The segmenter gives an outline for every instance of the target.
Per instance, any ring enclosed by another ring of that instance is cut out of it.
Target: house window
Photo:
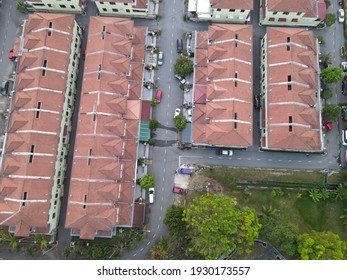
[[[291,80],[292,82],[291,78],[291,75],[288,75],[288,91],[291,91],[292,89]]]
[[[42,75],[43,76],[47,75],[46,74],[47,60],[44,60],[43,64]]]
[[[269,18],[270,23],[271,22],[275,21],[275,18]]]
[[[50,22],[49,23],[48,29],[49,27],[48,34],[46,35],[51,36],[52,32],[52,29],[51,31],[53,24],[54,23]]]
[[[235,111],[234,116],[235,121],[234,123],[234,127],[236,130],[237,126],[237,114]]]
[[[106,30],[106,26],[104,24],[102,32],[102,40],[104,40],[104,35]]]
[[[283,15],[289,15],[289,12],[283,12]]]
[[[243,10],[242,8],[241,13],[245,12],[244,8]]]
[[[274,12],[271,14],[275,15],[279,12]]]
[[[41,105],[41,102],[39,102],[37,103],[37,107],[36,116],[34,117],[39,118]]]
[[[97,79],[100,80],[101,74],[100,70],[101,72],[101,64],[99,64],[98,67]]]
[[[239,46],[238,45],[238,34],[235,34],[235,47]]]
[[[89,167],[91,163],[92,150],[91,148],[89,151],[88,165]]]
[[[292,122],[292,116],[289,116],[289,132],[292,132],[292,124],[291,126]]]
[[[298,12],[297,15],[299,16],[303,13],[300,12]]]
[[[33,145],[31,145],[29,156],[29,163],[32,163],[34,157],[33,153],[34,153],[35,146]]]
[[[238,74],[236,71],[234,76],[235,78],[234,84],[235,82],[235,87],[237,87],[237,82]]]
[[[105,8],[103,8],[103,11],[106,12],[108,10]]]
[[[229,12],[235,12],[235,9],[229,9]]]
[[[298,19],[296,18],[294,18],[290,21],[294,22],[298,22]]]
[[[287,51],[290,51],[290,41],[291,43],[290,37],[287,37]]]
[[[66,5],[60,5],[62,4],[58,5],[62,8],[66,8]]]
[[[128,9],[125,10],[127,11],[125,12],[130,13],[130,10]]]
[[[25,202],[27,199],[27,192],[25,192],[23,193],[23,197],[22,201],[23,199],[22,206],[24,206],[26,205],[26,202]]]
[[[286,22],[288,20],[285,18],[279,18],[278,21],[281,22]]]
[[[86,207],[86,205],[87,195],[84,195],[83,202],[83,209],[87,208]]]
[[[71,8],[74,9],[75,9],[75,6],[74,5],[70,5]]]
[[[217,8],[217,11],[221,11],[220,7],[218,10]]]
[[[113,12],[119,12],[119,10],[117,9],[112,9]]]

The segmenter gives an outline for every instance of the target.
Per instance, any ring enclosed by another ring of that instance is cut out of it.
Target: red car
[[[162,90],[160,89],[158,89],[156,93],[155,99],[157,103],[160,103],[161,102],[162,94]]]
[[[13,49],[11,49],[8,54],[8,58],[13,61],[14,59],[15,61],[15,57],[14,54]]]
[[[181,188],[176,186],[174,186],[173,189],[173,193],[179,194],[181,195],[185,195],[186,193],[186,189]]]
[[[325,127],[327,131],[331,131],[333,128],[333,127],[332,123],[326,120],[323,120],[322,123],[324,127]]]

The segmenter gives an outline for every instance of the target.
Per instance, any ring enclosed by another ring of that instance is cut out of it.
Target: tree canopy
[[[323,117],[327,120],[329,121],[333,121],[336,120],[341,111],[341,107],[335,104],[328,104],[323,108],[322,113]]]
[[[174,71],[175,75],[178,75],[182,77],[185,77],[192,73],[194,69],[194,66],[193,61],[185,57],[180,57],[182,58],[177,59],[175,64],[174,67]]]
[[[327,84],[332,83],[336,83],[342,80],[343,76],[343,73],[340,67],[328,67],[324,69],[323,69],[321,73],[322,79],[323,77],[323,82]]]
[[[296,224],[289,222],[287,218],[282,214],[277,213],[270,215],[261,217],[260,221],[262,225],[261,232],[260,230],[261,239],[268,241],[273,245],[277,247],[282,254],[289,258],[291,258],[296,254],[297,248],[298,227]]]
[[[178,237],[182,235],[185,233],[186,227],[187,226],[186,222],[182,220],[184,211],[184,208],[181,206],[176,206],[174,205],[167,210],[165,218],[163,222],[168,226],[170,235]]]
[[[246,208],[242,211],[235,207],[236,199],[232,199],[228,197],[208,194],[195,199],[184,211],[184,216],[183,220],[187,222],[188,233],[191,238],[191,246],[190,250],[196,251],[206,259],[218,259],[222,254],[231,253],[234,249],[240,253],[249,251],[249,247],[253,244],[258,235],[261,226],[253,209]]]
[[[149,189],[154,187],[155,185],[154,176],[150,174],[145,174],[140,180],[139,182],[142,189],[148,190]]]
[[[336,22],[336,15],[332,13],[328,13],[326,16],[325,21],[327,27],[328,25],[328,27],[332,25]]]
[[[346,242],[343,242],[338,235],[331,232],[319,232],[313,231],[309,234],[305,233],[298,236],[298,251],[302,260],[344,260],[344,253],[346,249]]]
[[[181,114],[174,117],[174,122],[176,129],[180,131],[184,129],[186,126],[187,119],[186,118],[184,115]]]

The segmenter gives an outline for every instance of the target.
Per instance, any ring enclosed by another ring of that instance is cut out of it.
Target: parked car
[[[347,118],[347,106],[341,106],[341,113],[342,119],[344,122]]]
[[[177,108],[175,109],[174,118],[180,114],[181,113],[181,109],[179,108]]]
[[[163,64],[163,51],[160,51],[158,55],[158,58],[157,62],[158,66],[164,65]]]
[[[342,82],[342,93],[343,95],[347,95],[347,80],[343,79]]]
[[[156,93],[155,99],[156,101],[156,103],[160,103],[161,102],[162,94],[162,90],[160,89],[158,89]]]
[[[338,13],[338,21],[339,23],[343,23],[344,21],[344,10],[343,9],[339,9],[337,15]]]
[[[220,155],[227,156],[231,156],[233,155],[233,151],[228,149],[217,149],[217,154]]]
[[[191,108],[187,110],[187,113],[190,118],[192,115],[192,109]]]
[[[184,78],[178,75],[175,75],[175,78],[177,78],[181,84],[186,84],[187,82]]]
[[[343,146],[347,146],[347,130],[342,130],[342,144]]]
[[[323,120],[322,123],[323,125],[327,131],[331,131],[333,128],[333,127],[332,123],[326,120]]]
[[[155,189],[154,188],[150,188],[149,191],[149,203],[153,204],[154,203]]]
[[[183,50],[183,43],[182,39],[177,39],[177,53],[181,54]]]
[[[186,189],[181,188],[176,186],[174,186],[173,189],[173,193],[179,194],[181,195],[185,195],[186,193]]]
[[[8,58],[12,61],[16,59],[15,58],[14,54],[13,49],[11,49],[8,54]]]
[[[1,94],[4,96],[6,96],[8,91],[9,86],[9,82],[10,81],[6,80],[2,82],[1,85]]]

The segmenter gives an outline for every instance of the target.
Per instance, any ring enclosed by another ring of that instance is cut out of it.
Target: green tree
[[[151,131],[156,131],[159,126],[159,121],[155,120],[150,120],[149,123],[149,127]]]
[[[183,218],[184,208],[181,206],[176,206],[174,205],[167,210],[165,218],[163,222],[168,226],[169,231],[170,235],[177,237],[182,236],[185,232],[187,224],[186,222],[182,220]]]
[[[318,40],[320,44],[324,44],[325,42],[323,35],[317,35],[316,37]]]
[[[305,233],[298,236],[298,251],[302,260],[344,260],[344,253],[346,249],[346,242],[342,241],[338,235],[331,232],[319,232],[313,231],[309,234]]]
[[[324,69],[323,69],[321,73],[322,79],[323,77],[323,82],[327,84],[332,83],[336,83],[342,80],[343,76],[343,73],[340,67],[328,67]]]
[[[194,199],[192,203],[184,211],[184,216],[183,220],[187,222],[187,231],[191,239],[190,251],[196,251],[206,259],[216,259],[223,254],[231,253],[235,249],[238,253],[249,252],[249,247],[254,243],[254,239],[258,237],[259,230],[261,227],[253,209],[246,208],[242,211],[235,207],[236,199],[232,199],[228,197],[214,195],[208,194]]]
[[[333,93],[332,90],[328,89],[327,89],[323,91],[321,95],[322,98],[326,100],[331,98],[333,97]]]
[[[16,3],[16,8],[19,12],[26,13],[27,11],[27,7],[25,3],[26,2],[18,1]]]
[[[142,189],[148,190],[149,189],[154,187],[155,185],[154,176],[150,174],[145,174],[140,180],[139,182]]]
[[[269,242],[273,245],[277,247],[282,254],[289,258],[293,258],[296,253],[297,249],[297,239],[299,230],[297,225],[288,221],[286,217],[278,213],[268,216],[263,216],[260,218],[260,222],[262,225],[260,232],[261,239],[263,239]]]
[[[330,54],[331,53],[323,53],[319,56],[320,60],[321,64],[322,64],[323,68],[327,68],[332,62],[332,58]]]
[[[318,202],[322,199],[322,195],[320,191],[317,189],[313,189],[309,190],[309,197],[311,197],[314,202]]]
[[[158,104],[156,100],[157,99],[152,99],[151,102],[151,106],[154,107]]]
[[[176,129],[180,131],[184,129],[186,126],[187,118],[186,120],[185,116],[180,114],[181,115],[177,115],[174,119],[174,122]]]
[[[38,235],[36,235],[35,238],[35,242],[39,244],[41,249],[42,250],[46,249],[48,245],[48,243],[45,237],[43,236],[45,235],[40,234]]]
[[[161,239],[157,245],[153,246],[150,250],[150,259],[153,260],[168,260],[168,245],[165,239],[161,238]]]
[[[194,69],[193,61],[185,57],[180,57],[182,58],[177,59],[175,64],[174,67],[174,71],[175,75],[178,75],[182,77],[185,77],[192,73]]]
[[[325,22],[326,26],[328,26],[328,27],[332,25],[336,22],[336,15],[333,13],[329,13],[326,15]]]
[[[322,113],[323,117],[329,121],[333,121],[336,120],[339,115],[341,110],[340,106],[333,104],[328,104],[323,108]]]

